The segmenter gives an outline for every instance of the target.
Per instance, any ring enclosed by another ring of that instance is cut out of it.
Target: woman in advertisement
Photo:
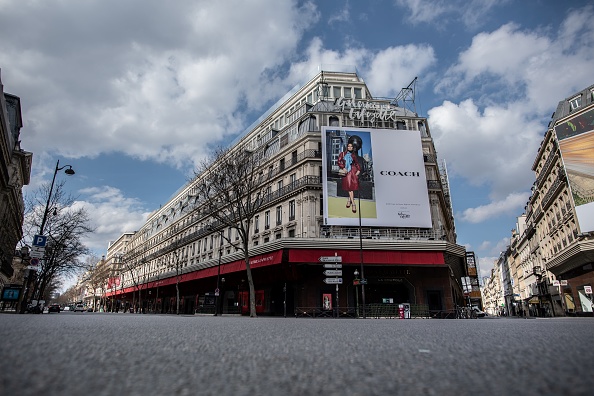
[[[337,162],[340,169],[339,173],[344,174],[342,181],[342,189],[348,192],[348,199],[346,204],[346,208],[350,207],[353,213],[357,211],[354,199],[354,191],[359,191],[359,176],[361,169],[358,158],[357,153],[359,147],[355,144],[361,139],[357,136],[351,136],[347,145],[346,151],[340,153]]]

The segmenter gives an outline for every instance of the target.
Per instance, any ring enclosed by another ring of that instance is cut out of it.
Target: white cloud
[[[90,216],[92,226],[95,227],[95,232],[88,236],[84,243],[91,249],[96,252],[105,252],[108,246],[105,241],[114,241],[125,232],[132,232],[138,230],[144,223],[149,213],[142,206],[139,200],[132,198],[126,198],[119,189],[108,186],[103,186],[84,189],[79,191],[86,199],[77,201],[72,206],[76,208],[84,208]]]
[[[417,76],[428,72],[435,63],[436,59],[433,48],[427,45],[409,45],[394,47],[390,47],[377,51],[373,51],[363,48],[349,47],[342,52],[325,48],[321,38],[314,38],[307,49],[304,61],[292,64],[288,80],[295,84],[307,77],[311,77],[318,65],[339,66],[352,66],[357,68],[374,95],[392,97],[396,96],[402,88],[406,86]]]
[[[529,189],[534,179],[531,167],[537,149],[542,138],[543,126],[538,122],[528,119],[524,107],[517,104],[510,104],[506,107],[498,106],[487,107],[481,112],[471,98],[458,104],[446,101],[440,106],[428,111],[431,130],[439,156],[447,161],[449,173],[466,178],[473,186],[486,186],[491,188],[491,199],[500,200],[513,192]]]
[[[458,63],[449,68],[444,78],[437,86],[438,91],[450,94],[462,95],[466,92],[483,93],[498,91],[498,95],[490,95],[485,99],[486,103],[495,101],[518,102],[529,104],[526,109],[536,114],[541,114],[556,106],[557,102],[566,96],[589,85],[591,81],[591,66],[594,61],[594,27],[590,22],[594,17],[594,7],[588,6],[569,13],[558,32],[551,34],[548,30],[529,31],[521,30],[519,25],[509,23],[492,32],[480,33],[473,38],[472,43],[468,49],[460,53]]]
[[[448,69],[444,78],[436,84],[436,91],[462,97],[472,95],[476,99],[466,99],[457,104],[449,101],[428,111],[433,136],[440,157],[446,159],[450,173],[466,179],[472,186],[489,186],[491,203],[474,208],[465,209],[460,218],[464,221],[478,223],[504,214],[521,213],[528,197],[527,192],[535,178],[531,168],[549,117],[559,101],[564,97],[591,84],[591,66],[594,62],[594,29],[588,22],[594,15],[594,7],[589,6],[569,14],[555,37],[546,36],[547,31],[522,31],[516,24],[507,24],[490,33],[481,33],[475,36],[470,47],[459,55],[458,63]]]
[[[494,267],[495,262],[497,262],[498,258],[498,256],[493,256],[489,257],[480,257],[478,258],[479,268],[479,276],[481,279],[481,285],[482,283],[482,278],[489,277],[490,277],[491,273],[491,272]]]
[[[422,23],[427,23],[432,22],[444,14],[449,12],[453,9],[449,2],[438,1],[434,1],[429,5],[427,1],[419,0],[397,0],[396,2],[399,6],[408,8],[410,14],[403,18],[413,24]]]
[[[501,200],[492,202],[486,205],[479,206],[474,208],[469,208],[463,211],[462,214],[457,216],[458,219],[471,223],[479,223],[504,215],[511,215],[520,213],[525,205],[529,196],[527,193],[513,193]]]
[[[435,64],[437,60],[433,48],[428,45],[405,45],[407,46],[389,47],[380,51],[370,60],[370,64],[366,73],[366,81],[374,94],[378,96],[393,97],[397,96],[401,89],[407,86],[415,77],[423,75],[429,71]]]
[[[257,2],[229,1],[223,3],[206,1],[182,3],[173,7],[154,1],[115,2],[106,7],[102,2],[56,3],[49,6],[42,2],[9,2],[4,5],[0,23],[0,34],[8,36],[13,31],[21,32],[0,43],[0,64],[11,64],[3,73],[4,80],[19,86],[28,137],[27,149],[34,152],[53,151],[68,157],[92,157],[102,153],[119,152],[135,157],[185,165],[205,155],[208,144],[216,144],[242,131],[245,124],[244,111],[259,111],[278,91],[269,80],[270,71],[286,63],[292,56],[305,30],[318,20],[319,16],[313,4],[270,0]]]
[[[474,29],[484,23],[489,13],[493,7],[501,5],[508,0],[434,0],[430,1],[426,0],[397,0],[395,4],[408,9],[409,14],[405,16],[404,21],[414,24],[431,23],[435,28],[440,29],[440,24],[454,23],[460,21],[468,28]]]
[[[347,0],[344,7],[336,12],[332,13],[330,19],[329,17],[328,23],[329,25],[333,25],[335,23],[340,23],[338,24],[344,23],[350,21],[350,8]]]

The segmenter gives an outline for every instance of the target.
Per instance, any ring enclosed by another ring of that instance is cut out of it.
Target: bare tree
[[[243,252],[249,289],[250,311],[250,317],[256,317],[255,290],[250,264],[249,245],[250,232],[253,218],[257,214],[268,197],[264,197],[264,192],[272,172],[264,173],[263,168],[265,160],[263,151],[251,152],[240,148],[230,149],[219,148],[213,153],[212,157],[202,162],[195,171],[195,192],[198,198],[198,204],[197,209],[201,215],[207,216],[215,221],[211,225],[212,230],[220,230],[229,227],[237,231],[240,241],[234,245]],[[221,236],[230,243],[234,243],[221,231]]]
[[[40,262],[39,268],[34,279],[33,296],[43,296],[48,286],[59,277],[75,275],[85,269],[85,264],[79,261],[80,257],[89,254],[90,250],[82,243],[82,239],[88,234],[94,231],[90,224],[90,220],[87,212],[84,208],[77,206],[73,197],[66,195],[63,188],[65,182],[60,182],[55,185],[47,210],[50,215],[46,218],[43,233],[48,238],[44,257]],[[50,187],[47,183],[27,197],[24,231],[25,239],[29,241],[37,234],[43,221],[48,197],[50,192]]]
[[[105,264],[105,260],[93,255],[87,258],[86,262],[89,268],[89,274],[88,283],[90,287],[93,291],[93,308],[96,309],[96,297],[98,293],[100,297],[99,305],[102,306],[102,302],[106,289],[106,285],[108,281],[109,275],[108,269]]]
[[[127,259],[123,258],[122,261],[122,272],[125,273],[125,272],[129,273],[131,282],[132,282],[134,289],[132,295],[132,306],[135,313],[136,311],[136,303],[135,292],[138,292],[138,304],[140,307],[141,301],[140,289],[141,285],[140,272],[144,264],[144,259]]]
[[[182,271],[182,261],[183,255],[179,248],[175,248],[171,253],[170,260],[168,264],[169,270],[174,270],[176,275],[176,314],[179,315],[180,311],[180,297],[179,284],[181,279]]]
[[[57,298],[57,302],[61,304],[66,305],[70,303],[75,301],[76,295],[77,297],[75,286],[72,286],[69,288]]]

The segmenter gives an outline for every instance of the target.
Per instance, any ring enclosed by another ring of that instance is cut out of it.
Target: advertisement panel
[[[357,226],[361,216],[361,224],[367,226],[408,227],[432,228],[431,218],[420,131],[404,130],[339,127],[322,127],[322,162],[324,209],[324,221],[326,225]]]
[[[577,219],[581,232],[594,231],[594,108],[555,126],[555,131],[559,144],[562,160],[564,165],[576,211]]]
[[[108,278],[107,289],[112,289],[120,286],[120,278],[118,277],[110,277]]]

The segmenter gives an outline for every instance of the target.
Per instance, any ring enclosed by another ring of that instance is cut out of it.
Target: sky
[[[4,91],[20,97],[22,110],[21,148],[34,153],[31,183],[23,189],[26,195],[51,180],[57,162],[74,167],[75,176],[58,175],[79,205],[89,210],[96,232],[84,241],[99,256],[106,254],[107,246],[124,232],[139,230],[149,213],[163,205],[188,181],[196,165],[214,148],[231,143],[291,88],[312,78],[321,64],[355,66],[375,97],[395,97],[417,77],[415,104],[419,116],[426,116],[439,158],[447,164],[458,242],[476,254],[482,276],[489,276],[494,261],[507,246],[518,216],[524,212],[535,177],[531,168],[549,121],[559,101],[594,83],[594,6],[591,1],[519,0],[336,0],[314,1],[242,0],[209,1],[103,0],[0,0],[0,70]]]

